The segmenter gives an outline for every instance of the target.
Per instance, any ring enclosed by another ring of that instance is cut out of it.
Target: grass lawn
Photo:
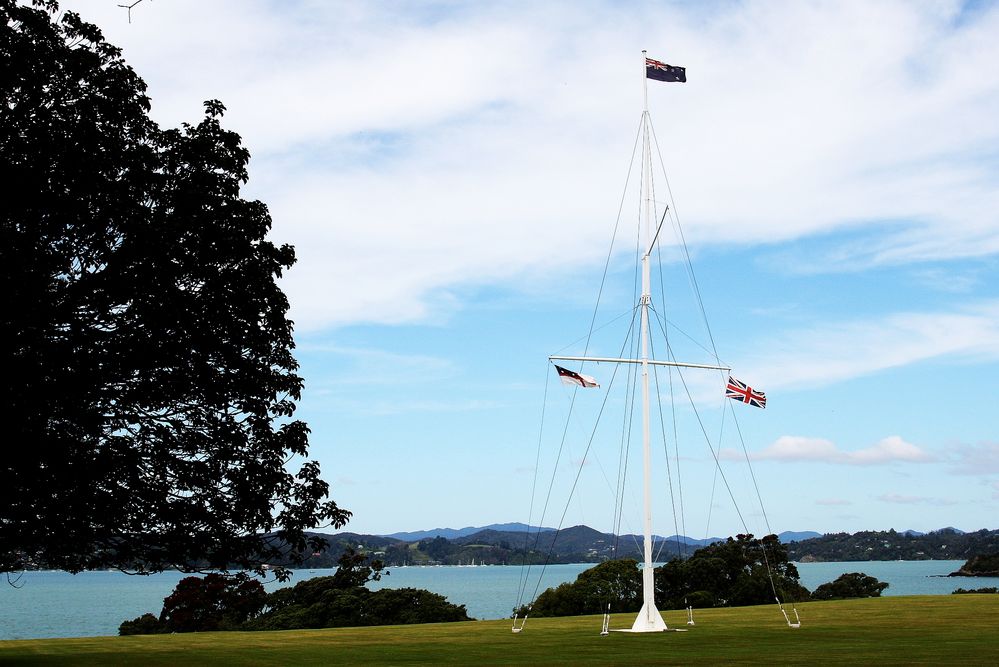
[[[856,664],[999,665],[999,594],[896,597],[798,604],[802,628],[788,629],[776,606],[695,611],[696,626],[687,631],[637,635],[616,632],[600,637],[600,616],[529,620],[523,633],[512,634],[510,621],[480,621],[463,623],[299,631],[208,633],[156,636],[0,641],[0,664],[272,665],[351,664],[575,664]],[[664,617],[670,627],[686,628],[683,612],[665,612]],[[615,615],[611,628],[629,628],[634,615]]]

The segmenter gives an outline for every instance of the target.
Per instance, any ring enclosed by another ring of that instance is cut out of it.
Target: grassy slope
[[[844,664],[999,664],[999,595],[897,597],[799,604],[802,629],[788,629],[775,606],[696,611],[697,625],[688,632],[641,635],[618,633],[599,637],[600,618],[530,619],[523,634],[510,633],[510,621],[485,621],[466,623],[302,631],[243,633],[207,633],[161,636],[9,641],[0,643],[0,664],[180,664],[277,665],[342,664],[537,664],[541,663],[598,664]],[[668,612],[664,615],[669,626],[686,627],[681,612]],[[632,615],[617,615],[611,627],[630,627]]]

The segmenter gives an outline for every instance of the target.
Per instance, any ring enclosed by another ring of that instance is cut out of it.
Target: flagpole
[[[641,365],[643,408],[642,422],[643,436],[643,477],[644,499],[643,540],[644,561],[642,574],[643,586],[643,605],[631,629],[634,632],[648,632],[665,631],[667,627],[655,604],[654,567],[652,561],[651,453],[650,434],[649,365],[649,309],[651,298],[650,260],[652,232],[651,197],[651,155],[646,68],[647,51],[643,50],[643,94],[644,98],[643,119],[643,157],[644,223],[646,238],[646,249],[642,257],[641,334]]]
[[[643,92],[644,101],[643,110],[643,119],[648,113],[648,106],[647,83],[648,78],[647,75],[647,51],[643,49],[642,52],[642,70]]]

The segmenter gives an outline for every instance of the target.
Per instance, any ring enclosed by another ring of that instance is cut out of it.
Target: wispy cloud
[[[382,417],[406,414],[422,415],[438,413],[454,413],[479,411],[495,409],[502,405],[494,401],[467,399],[443,399],[439,400],[427,399],[397,400],[393,401],[385,400],[353,400],[349,398],[338,398],[334,412],[348,412],[353,415],[376,417]]]
[[[980,475],[999,474],[999,442],[988,442],[975,445],[960,445],[953,447],[951,451],[955,459],[954,472],[959,474]]]
[[[920,463],[934,461],[933,457],[918,446],[907,442],[898,436],[888,436],[869,448],[849,451],[842,450],[830,440],[797,436],[781,436],[772,444],[761,451],[752,455],[753,459],[789,462],[816,462],[855,465],[879,465],[893,463]]]
[[[323,377],[310,391],[324,393],[348,384],[352,386],[409,383],[414,385],[453,377],[458,371],[453,362],[445,358],[426,355],[396,353],[376,348],[345,346],[329,343],[306,343],[298,347],[303,355],[328,357],[335,360],[333,366],[337,369]]]
[[[965,305],[950,311],[893,313],[877,319],[840,322],[825,322],[810,328],[787,331],[770,339],[767,348],[773,350],[766,358],[754,360],[742,366],[748,376],[759,378],[759,385],[767,388],[820,386],[889,369],[945,356],[960,357],[970,360],[999,360],[999,301],[985,301]]]
[[[887,503],[909,505],[922,505],[947,506],[957,504],[957,501],[924,496],[905,495],[901,494],[892,493],[878,496],[877,500]]]
[[[979,277],[971,273],[950,271],[938,268],[915,270],[912,275],[917,282],[932,290],[957,294],[969,292],[981,282]]]

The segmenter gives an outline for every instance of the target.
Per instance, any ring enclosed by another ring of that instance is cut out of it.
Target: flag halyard
[[[753,389],[744,383],[730,376],[729,375],[725,396],[753,406],[766,409],[766,397],[764,392]]]

